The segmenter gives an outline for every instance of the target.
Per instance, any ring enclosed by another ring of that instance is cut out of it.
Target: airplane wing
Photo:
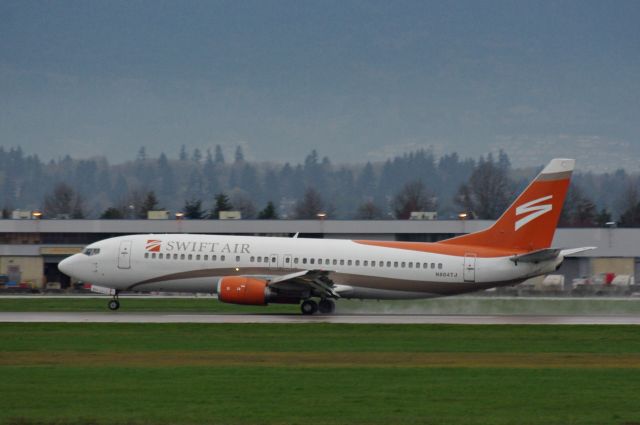
[[[579,248],[566,249],[552,248],[546,248],[510,257],[510,260],[514,262],[538,263],[538,262],[551,260],[561,255],[564,257],[588,250],[596,249],[596,247],[581,247]]]
[[[319,296],[333,298],[340,298],[339,294],[334,289],[334,282],[328,276],[330,271],[322,270],[305,270],[275,277],[269,281],[268,286],[276,291],[289,292],[298,290],[303,291],[310,291]]]

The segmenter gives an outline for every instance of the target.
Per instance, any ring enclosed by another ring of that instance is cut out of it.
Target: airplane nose
[[[71,277],[73,273],[73,263],[75,263],[77,254],[75,254],[62,260],[58,265],[58,269],[63,273]]]

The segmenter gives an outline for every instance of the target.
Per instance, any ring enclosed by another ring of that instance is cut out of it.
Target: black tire
[[[329,299],[324,299],[320,301],[319,306],[319,312],[323,314],[332,314],[335,310],[335,303],[333,300]]]
[[[318,305],[315,301],[311,300],[306,300],[302,302],[301,307],[301,311],[303,315],[311,315],[317,312],[318,310]]]
[[[110,300],[108,304],[108,308],[113,311],[118,310],[120,306],[119,301],[117,300]]]

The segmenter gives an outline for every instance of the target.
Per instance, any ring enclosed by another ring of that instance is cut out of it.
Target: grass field
[[[409,301],[390,301],[384,302],[339,300],[337,304],[337,313],[376,313],[421,314],[593,314],[597,315],[626,314],[640,314],[640,298],[516,298],[504,298],[460,296],[456,297]],[[240,306],[223,303],[212,297],[201,298],[169,298],[163,297],[151,298],[121,297],[121,311],[138,312],[238,313],[299,313],[298,305]],[[0,311],[31,312],[29,311],[70,312],[107,311],[106,305],[109,297],[95,298],[45,298],[35,295],[30,298],[10,298],[0,297]]]
[[[0,424],[451,424],[640,424],[640,334],[637,326],[470,326],[448,325],[335,325],[327,324],[263,325],[145,324],[4,324],[0,324]]]

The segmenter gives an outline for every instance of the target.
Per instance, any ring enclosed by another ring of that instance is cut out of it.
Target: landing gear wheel
[[[329,299],[324,299],[319,302],[319,312],[323,314],[330,314],[334,312],[335,310],[335,303],[333,300]]]
[[[302,302],[301,307],[301,311],[303,315],[311,315],[317,312],[318,310],[318,305],[315,301],[311,300],[306,300]]]
[[[110,300],[108,304],[108,308],[113,311],[119,309],[120,305],[118,300],[112,299],[114,300]]]

